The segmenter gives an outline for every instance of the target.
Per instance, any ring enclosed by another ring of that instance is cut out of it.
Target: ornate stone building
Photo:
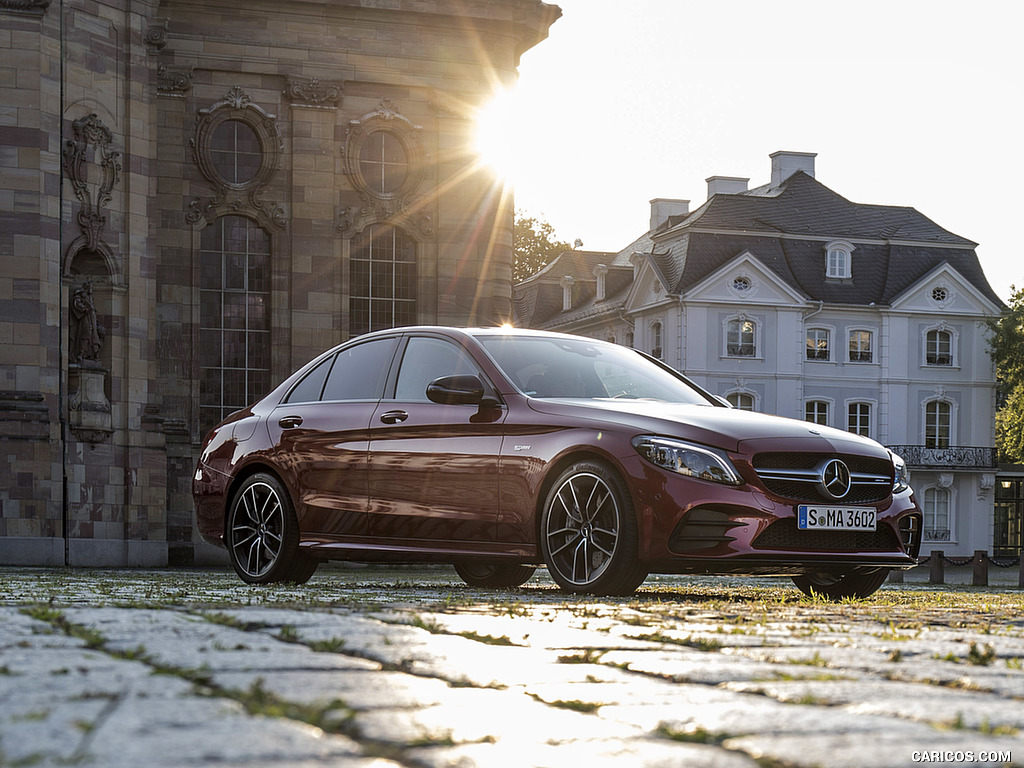
[[[511,317],[511,204],[472,152],[473,114],[498,86],[512,85],[520,55],[543,39],[559,10],[536,0],[307,0],[303,2],[160,0],[0,0],[0,562],[30,564],[158,564],[190,561],[194,553],[190,481],[198,445],[206,428],[259,395],[301,362],[329,346],[368,329],[413,323],[488,324]]]

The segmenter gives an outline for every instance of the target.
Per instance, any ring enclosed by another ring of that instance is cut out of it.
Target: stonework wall
[[[110,565],[190,562],[195,547],[189,482],[204,430],[199,418],[201,242],[222,216],[240,216],[258,225],[270,242],[270,380],[275,383],[306,359],[350,336],[350,257],[370,226],[399,226],[416,244],[416,323],[491,324],[511,316],[511,206],[488,173],[472,165],[473,113],[497,84],[512,85],[519,55],[542,39],[559,11],[536,0],[399,0],[385,5],[367,0],[293,2],[70,0],[6,0],[0,7],[0,477],[0,562]],[[379,128],[398,135],[409,162],[406,182],[391,195],[370,192],[360,170],[359,142]],[[248,124],[259,137],[261,164],[252,184],[225,184],[215,167],[216,127],[225,117]],[[81,341],[90,323],[98,327],[98,344]]]

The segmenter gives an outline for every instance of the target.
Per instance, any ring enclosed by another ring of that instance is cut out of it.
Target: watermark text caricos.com
[[[959,764],[970,763],[986,763],[1002,765],[1012,763],[1012,755],[1010,750],[993,751],[927,750],[912,751],[911,760],[916,763],[942,764],[947,763]]]

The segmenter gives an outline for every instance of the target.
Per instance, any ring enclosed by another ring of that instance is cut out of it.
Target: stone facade
[[[474,163],[472,115],[496,87],[512,85],[520,54],[542,40],[560,11],[536,0],[437,0],[266,2],[2,0],[0,9],[0,563],[148,566],[193,559],[190,480],[202,434],[222,414],[249,401],[314,354],[368,327],[408,323],[489,324],[511,317],[511,206],[490,172]]]

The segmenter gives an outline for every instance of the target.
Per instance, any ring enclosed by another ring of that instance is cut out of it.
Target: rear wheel
[[[227,521],[225,540],[231,561],[238,575],[247,583],[264,584],[286,581],[300,583],[308,581],[317,567],[318,561],[301,554],[298,547],[299,533],[297,521],[288,493],[277,478],[267,473],[257,473],[246,480],[232,499]]]
[[[489,588],[508,588],[521,586],[531,578],[536,569],[531,566],[504,563],[499,564],[480,562],[455,563],[455,569],[458,575],[470,586]]]
[[[792,577],[794,584],[807,596],[817,595],[832,600],[840,600],[846,598],[866,598],[875,593],[885,581],[890,569],[883,568],[869,571],[844,574],[816,573],[804,574]]]
[[[601,462],[583,461],[570,466],[556,479],[544,503],[540,532],[541,550],[551,576],[562,588],[570,592],[600,595],[629,595],[646,579],[647,572],[638,562],[638,539],[636,518],[629,493],[618,474]]]

